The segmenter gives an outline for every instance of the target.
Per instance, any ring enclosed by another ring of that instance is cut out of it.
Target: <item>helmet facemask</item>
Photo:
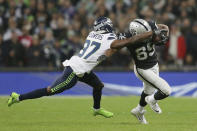
[[[95,19],[94,26],[94,31],[101,33],[113,33],[114,31],[112,22],[109,18],[105,17],[102,17],[98,18],[96,21]]]

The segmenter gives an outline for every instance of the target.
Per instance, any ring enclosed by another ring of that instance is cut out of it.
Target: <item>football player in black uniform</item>
[[[167,30],[168,32],[164,33],[160,39],[162,41],[158,42],[153,42],[158,38],[153,38],[149,40],[144,41],[134,45],[127,46],[128,50],[129,50],[131,55],[134,60],[135,64],[134,65],[134,71],[136,76],[141,80],[142,80],[144,88],[143,92],[141,93],[141,97],[139,103],[135,108],[131,110],[131,114],[135,116],[139,121],[139,122],[143,124],[147,124],[147,122],[144,116],[145,111],[144,108],[147,104],[149,104],[152,110],[158,114],[162,113],[162,111],[159,106],[157,102],[159,100],[161,100],[167,97],[171,94],[171,89],[168,83],[163,79],[159,76],[159,68],[156,51],[155,50],[155,45],[161,45],[166,43],[168,39],[169,29],[166,25],[160,24],[157,25],[154,21],[148,21],[141,19],[134,19],[130,24],[129,30],[129,34],[123,34],[123,37],[128,37],[138,35],[147,32],[155,30],[157,30],[159,25],[159,28],[163,28]]]

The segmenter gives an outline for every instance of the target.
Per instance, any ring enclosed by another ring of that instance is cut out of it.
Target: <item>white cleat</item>
[[[145,96],[145,101],[149,104],[152,110],[157,113],[160,114],[162,113],[162,111],[157,102],[157,100],[151,100],[150,97],[152,96],[147,96],[146,98]]]
[[[148,124],[148,123],[145,118],[144,115],[146,111],[146,110],[139,111],[137,108],[133,108],[131,111],[131,114],[136,117],[141,124]]]

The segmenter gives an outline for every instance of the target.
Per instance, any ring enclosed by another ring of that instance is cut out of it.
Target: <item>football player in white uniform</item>
[[[169,85],[164,79],[159,76],[159,68],[156,51],[155,50],[155,45],[162,45],[166,43],[168,39],[168,38],[169,30],[167,26],[162,24],[158,24],[158,25],[153,21],[148,21],[141,19],[134,19],[130,24],[130,29],[131,36],[139,35],[140,34],[154,30],[157,30],[159,25],[159,28],[165,28],[168,32],[165,33],[167,34],[162,34],[162,41],[158,42],[153,42],[153,40],[150,40],[127,46],[128,50],[130,51],[131,55],[133,58],[135,63],[134,68],[135,75],[143,82],[144,89],[141,95],[141,97],[139,103],[135,108],[131,110],[131,113],[138,119],[140,123],[144,124],[148,124],[144,116],[145,111],[144,108],[147,104],[149,104],[152,110],[158,114],[162,113],[162,111],[159,106],[157,102],[159,100],[161,100],[167,97],[171,94],[171,89]],[[155,39],[157,38],[152,38]]]
[[[63,64],[65,68],[61,76],[51,85],[45,88],[38,89],[24,94],[18,94],[13,92],[8,100],[8,106],[11,106],[12,104],[20,102],[24,100],[30,99],[34,99],[39,98],[43,96],[48,96],[60,93],[66,90],[72,88],[76,84],[78,80],[83,82],[93,87],[93,100],[94,98],[93,113],[95,115],[101,115],[108,118],[113,116],[114,114],[100,107],[100,103],[101,99],[103,84],[99,79],[92,71],[94,68],[96,66],[106,58],[110,56],[110,54],[116,50],[126,46],[131,45],[137,42],[143,41],[148,38],[152,37],[154,35],[161,35],[162,30],[152,31],[123,40],[119,40],[114,32],[112,21],[108,18],[104,17],[99,17],[94,23],[94,30],[89,33],[85,42],[84,47],[78,54],[73,56],[68,60],[64,61]]]

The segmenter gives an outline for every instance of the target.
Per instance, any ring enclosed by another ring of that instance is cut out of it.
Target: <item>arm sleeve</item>
[[[104,41],[106,46],[108,46],[109,49],[111,45],[114,40],[117,40],[117,36],[115,34],[111,34],[108,36],[107,37]]]

